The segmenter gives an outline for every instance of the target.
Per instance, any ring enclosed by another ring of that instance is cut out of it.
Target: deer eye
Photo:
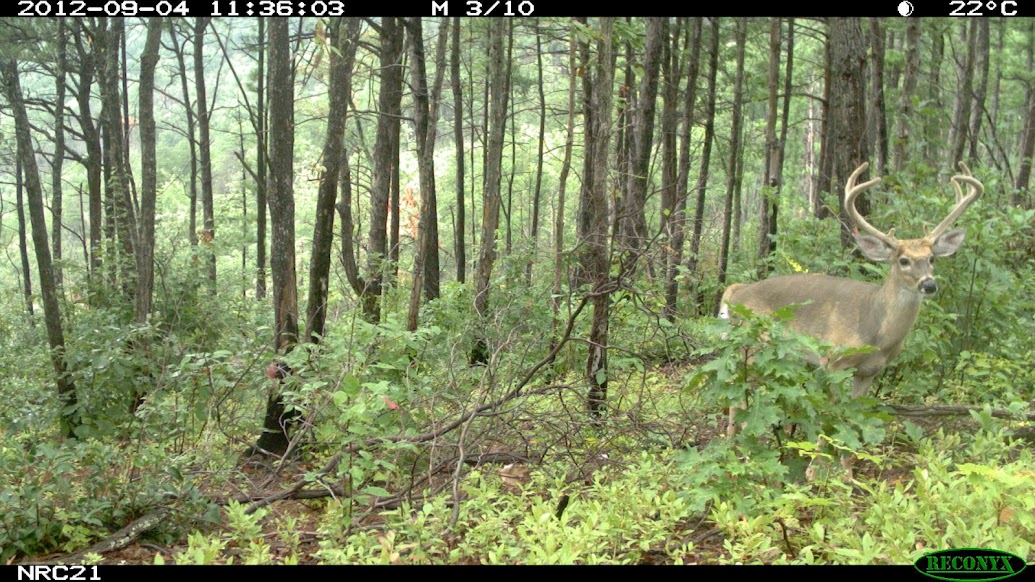
[[[933,265],[935,261],[935,257],[933,256],[932,256],[928,258],[928,263],[931,265]]]
[[[908,266],[910,265],[910,261],[907,257],[903,257],[899,259],[899,264],[903,266]]]

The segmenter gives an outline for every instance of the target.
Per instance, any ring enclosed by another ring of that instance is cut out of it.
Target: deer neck
[[[873,314],[880,318],[878,338],[881,345],[875,346],[883,349],[901,343],[916,322],[922,301],[922,294],[912,287],[903,285],[891,275],[885,283],[874,296]]]

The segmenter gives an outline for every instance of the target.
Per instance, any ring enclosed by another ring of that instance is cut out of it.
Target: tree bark
[[[742,122],[741,115],[743,99],[743,90],[746,32],[746,19],[737,19],[736,42],[737,48],[731,119],[729,160],[727,167],[727,184],[723,217],[723,227],[719,258],[717,287],[719,291],[715,295],[712,307],[713,316],[718,314],[721,293],[726,284],[728,263],[730,254],[731,240],[734,213],[733,204],[737,178],[738,153],[740,148],[741,126]]]
[[[266,89],[265,84],[266,70],[264,64],[266,49],[265,19],[259,17],[257,35],[257,66],[256,75],[257,79],[256,100],[256,213],[256,301],[263,301],[266,295],[266,271],[267,187],[268,164],[267,149],[268,138],[267,131],[267,114],[265,108]]]
[[[137,237],[136,256],[137,281],[134,302],[135,322],[144,325],[151,310],[154,274],[155,220],[156,211],[157,177],[156,125],[154,113],[154,96],[155,70],[158,62],[162,20],[152,16],[148,21],[146,38],[140,66],[139,111],[141,154],[141,186],[139,232]]]
[[[990,50],[989,19],[977,19],[976,45],[975,49],[976,53],[975,69],[976,83],[974,90],[969,122],[969,141],[968,158],[972,164],[978,162],[978,155],[977,148],[979,141],[982,119],[985,114],[985,102],[987,91],[990,63]]]
[[[902,172],[905,168],[906,159],[909,153],[909,146],[911,139],[911,126],[914,115],[913,99],[916,92],[920,61],[919,45],[920,39],[920,21],[916,19],[908,19],[905,35],[906,48],[901,97],[899,109],[898,129],[894,147],[894,168],[896,172]]]
[[[612,41],[613,18],[600,18],[595,60],[583,75],[584,97],[589,100],[587,108],[585,151],[592,169],[591,180],[583,184],[581,205],[587,227],[579,244],[583,249],[581,263],[592,297],[593,314],[587,339],[588,351],[585,370],[585,380],[588,386],[587,411],[598,416],[603,414],[607,398],[609,370],[607,360],[611,284],[609,279],[607,202],[608,194],[607,166],[610,135],[614,64]]]
[[[450,74],[454,105],[453,120],[456,166],[456,191],[457,209],[455,231],[455,250],[457,266],[457,281],[464,284],[466,277],[466,263],[465,224],[466,218],[464,193],[465,163],[465,151],[463,139],[463,110],[462,87],[460,75],[460,18],[455,16],[453,24],[450,65]]]
[[[65,154],[64,119],[66,84],[66,27],[64,19],[57,19],[57,56],[55,82],[56,89],[54,104],[54,153],[51,166],[52,202],[51,206],[52,224],[52,240],[55,282],[60,297],[63,285],[62,264],[62,213],[63,195],[62,191],[63,165]]]
[[[196,93],[198,131],[199,135],[198,149],[201,180],[201,196],[203,219],[203,227],[200,238],[209,250],[205,253],[206,275],[210,294],[214,296],[217,292],[216,255],[214,244],[215,237],[213,187],[211,160],[210,122],[206,91],[204,59],[204,39],[205,29],[209,22],[209,18],[197,17],[194,23],[194,69]]]
[[[85,25],[77,18],[71,21],[75,31],[74,38],[79,59],[78,82],[76,97],[79,111],[79,122],[86,151],[85,171],[87,175],[88,203],[89,211],[90,271],[94,281],[99,287],[102,259],[102,200],[101,181],[102,155],[100,137],[93,120],[91,109],[91,88],[95,71],[95,47],[91,44],[88,50],[83,41],[88,35]]]
[[[422,289],[427,300],[437,298],[439,289],[438,280],[437,206],[436,201],[434,167],[434,147],[435,133],[432,127],[434,121],[431,116],[422,33],[421,17],[413,17],[406,20],[406,24],[411,63],[410,68],[415,111],[414,120],[417,149],[421,204],[417,243],[415,251],[414,278],[409,305],[407,321],[407,331],[415,331],[418,324],[420,301]]]
[[[689,271],[694,281],[697,277],[704,217],[706,195],[709,176],[710,159],[714,138],[714,121],[715,123],[717,72],[718,68],[720,23],[718,18],[710,18],[711,37],[709,59],[709,66],[708,87],[705,104],[704,121],[705,125],[698,181],[696,189],[696,202],[691,240],[691,250],[689,260]],[[702,311],[704,304],[703,297],[695,289],[694,298],[697,311]]]
[[[31,270],[28,255],[27,232],[27,225],[25,215],[25,206],[23,192],[23,171],[21,159],[19,157],[16,162],[16,210],[18,221],[19,252],[22,266],[23,294],[26,305],[27,316],[30,327],[34,327],[35,323]]]
[[[690,52],[688,62],[687,87],[685,91],[681,123],[678,168],[678,175],[673,196],[672,214],[667,223],[672,251],[668,255],[666,297],[664,316],[670,321],[674,320],[677,306],[679,282],[677,277],[679,268],[682,264],[686,227],[686,210],[691,159],[690,148],[692,129],[695,119],[694,111],[699,73],[700,52],[702,41],[703,21],[702,17],[694,17],[690,24],[690,37],[688,41]]]
[[[270,191],[268,197],[271,228],[271,266],[273,289],[275,344],[275,352],[280,356],[291,351],[298,342],[298,314],[295,257],[295,237],[293,183],[293,156],[294,132],[292,59],[289,46],[289,20],[285,18],[270,18],[269,25],[270,141],[269,146]],[[288,431],[293,415],[285,413],[285,406],[278,383],[291,372],[283,363],[274,363],[271,368],[276,385],[268,400],[264,423],[264,431],[256,443],[256,449],[278,455],[284,454],[288,446]]]
[[[866,160],[865,115],[864,101],[866,45],[858,18],[830,18],[831,63],[830,132],[834,172],[831,184],[844,184],[855,169]],[[839,216],[841,220],[841,240],[844,248],[852,248],[855,244],[851,229],[853,225],[845,210],[843,197],[838,195]],[[856,207],[863,216],[869,215],[869,200],[863,199],[856,202]]]
[[[489,292],[491,275],[496,257],[496,231],[499,225],[501,198],[502,159],[506,131],[507,111],[510,88],[507,63],[511,59],[505,48],[506,22],[500,19],[494,19],[489,22],[488,62],[491,73],[488,84],[489,96],[489,126],[484,179],[481,245],[476,273],[475,308],[479,317],[488,318]],[[478,338],[470,356],[471,363],[484,363],[488,361],[486,338]]]
[[[403,78],[402,74],[403,30],[398,18],[386,17],[382,20],[380,34],[380,85],[378,101],[379,114],[374,149],[373,183],[371,189],[370,227],[368,249],[368,281],[362,296],[363,311],[366,318],[375,323],[380,322],[381,312],[380,302],[385,271],[388,267],[387,230],[388,206],[392,183],[393,170],[398,158],[393,155],[393,139],[398,139],[400,126],[399,120]],[[396,210],[399,204],[392,204]]]
[[[324,169],[319,186],[310,266],[306,324],[306,336],[311,343],[318,343],[325,332],[325,326],[329,288],[332,244],[334,236],[334,218],[338,184],[342,170],[345,153],[343,143],[347,112],[352,86],[351,75],[361,24],[359,18],[333,19],[329,25],[329,37],[334,48],[330,58],[328,89],[328,119],[322,156]]]
[[[59,301],[48,242],[42,188],[35,154],[33,150],[30,126],[22,95],[16,60],[4,57],[0,62],[0,73],[3,77],[5,94],[14,119],[18,158],[24,169],[26,195],[28,202],[34,249],[36,255],[51,361],[55,371],[60,409],[60,431],[67,438],[76,438],[75,430],[79,424],[75,384],[67,371],[64,354],[65,349]]]

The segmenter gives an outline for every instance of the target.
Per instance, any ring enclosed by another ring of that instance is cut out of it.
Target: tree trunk
[[[55,283],[60,298],[62,286],[62,213],[63,195],[62,191],[63,165],[65,154],[64,119],[66,83],[66,28],[64,19],[57,19],[57,53],[54,110],[54,153],[51,166],[52,202],[51,208],[52,222],[52,239]]]
[[[23,198],[23,171],[21,159],[17,157],[16,164],[16,209],[18,221],[18,227],[19,249],[22,267],[23,293],[26,304],[26,311],[30,328],[35,326],[31,271],[28,255],[27,234],[27,225],[25,217],[25,206]]]
[[[709,174],[711,152],[714,138],[714,121],[715,123],[717,72],[718,68],[720,23],[718,18],[711,18],[711,41],[710,46],[708,86],[704,117],[705,123],[699,174],[697,186],[696,202],[691,241],[691,250],[688,265],[692,280],[697,279],[703,225],[704,211]],[[700,312],[704,305],[703,297],[695,290],[694,294],[696,311]]]
[[[871,82],[871,101],[872,105],[868,110],[870,121],[870,138],[874,147],[878,175],[885,175],[889,154],[888,135],[884,88],[885,33],[878,18],[872,16],[869,20],[872,73]]]
[[[368,282],[364,289],[362,300],[364,316],[373,323],[380,322],[381,312],[380,300],[388,256],[387,233],[388,204],[392,186],[393,169],[399,159],[393,155],[393,139],[397,139],[400,126],[399,121],[402,86],[402,68],[403,30],[399,20],[393,17],[386,17],[382,20],[380,34],[380,85],[378,101],[379,114],[374,149],[373,183],[371,189],[370,227],[368,249]],[[397,210],[398,203],[391,205]]]
[[[156,212],[157,174],[156,125],[154,113],[154,96],[155,70],[158,62],[162,20],[152,16],[148,21],[146,38],[140,66],[139,101],[138,115],[140,126],[141,162],[141,185],[139,231],[137,236],[136,257],[137,282],[134,301],[135,321],[144,325],[151,310],[154,279],[155,218]]]
[[[759,219],[758,276],[763,279],[768,273],[770,268],[767,258],[770,252],[770,232],[779,184],[779,178],[776,172],[776,166],[778,145],[776,132],[778,115],[779,75],[781,40],[781,23],[779,18],[772,18],[770,22],[770,31],[767,110],[765,139],[766,151]]]
[[[267,198],[267,180],[268,170],[267,147],[268,139],[267,130],[267,116],[265,108],[266,89],[264,85],[266,73],[264,61],[266,50],[265,18],[259,18],[257,34],[257,63],[256,76],[257,80],[256,99],[256,217],[256,301],[263,301],[266,295],[266,262]]]
[[[86,150],[86,168],[89,208],[90,271],[94,278],[95,283],[100,283],[100,269],[102,261],[102,202],[101,181],[102,155],[100,137],[93,120],[91,109],[91,88],[95,71],[94,45],[88,51],[82,40],[88,35],[81,20],[72,20],[73,26],[77,33],[73,35],[79,59],[78,83],[76,97],[79,110],[79,121]]]
[[[101,46],[100,52],[103,56],[103,65],[99,76],[103,107],[104,130],[106,171],[106,194],[110,220],[109,236],[113,241],[117,237],[120,254],[110,274],[121,277],[123,294],[132,297],[135,283],[135,256],[134,239],[136,228],[136,220],[130,192],[128,170],[125,163],[123,120],[121,111],[123,98],[119,86],[119,44],[123,30],[120,19],[115,19],[110,30],[102,28],[96,38]]]
[[[214,208],[211,158],[210,123],[206,92],[204,58],[204,34],[210,18],[196,17],[194,24],[194,67],[199,138],[198,146],[201,181],[201,197],[203,217],[203,229],[201,233],[201,242],[206,244],[208,250],[205,254],[206,266],[206,275],[210,294],[214,296],[217,292],[216,279],[216,254],[214,244]]]
[[[901,98],[899,109],[898,130],[895,142],[894,166],[895,172],[902,172],[905,168],[906,159],[909,153],[909,145],[911,138],[911,125],[914,115],[913,101],[916,90],[919,73],[920,57],[919,53],[920,31],[920,21],[916,19],[908,19],[906,26],[906,49]]]
[[[973,93],[973,102],[971,108],[969,124],[969,142],[968,157],[971,163],[979,162],[977,148],[979,141],[982,118],[985,114],[985,102],[987,91],[990,63],[990,50],[989,19],[977,19],[976,53],[975,70],[976,83]]]
[[[973,94],[973,78],[976,56],[976,32],[978,19],[968,21],[970,25],[960,29],[960,44],[967,48],[962,62],[957,62],[957,90],[952,125],[952,131],[950,140],[952,156],[949,161],[950,167],[955,167],[955,161],[961,160],[968,141]]]
[[[628,187],[620,222],[623,250],[635,257],[640,253],[647,238],[645,212],[650,157],[653,147],[654,119],[656,110],[659,72],[663,44],[667,35],[667,18],[648,18],[643,63],[643,72],[636,97],[635,108],[631,115]]]
[[[293,183],[293,85],[292,60],[289,45],[289,19],[272,17],[269,21],[269,45],[270,129],[269,152],[270,187],[268,198],[271,228],[271,264],[274,310],[275,350],[279,356],[290,352],[298,341],[298,314],[295,257],[295,237]],[[286,365],[278,362],[270,366],[277,385],[268,400],[263,433],[255,444],[258,451],[281,455],[285,453],[289,443],[287,434],[293,415],[285,414],[285,406],[278,382],[291,372]]]
[[[198,239],[196,224],[198,192],[197,193],[198,170],[195,131],[195,118],[189,92],[187,73],[183,47],[187,40],[185,36],[183,45],[178,42],[175,31],[175,21],[170,20],[169,35],[177,60],[187,124],[187,140],[190,156],[190,172],[188,193],[190,206],[189,211],[188,239],[193,251],[197,249]]]
[[[678,167],[678,175],[673,196],[672,214],[667,223],[669,232],[671,251],[668,258],[666,278],[666,299],[664,315],[670,321],[674,320],[677,306],[678,292],[678,267],[682,264],[686,225],[686,210],[691,159],[690,152],[690,142],[695,118],[694,111],[699,73],[700,52],[702,41],[702,17],[694,17],[690,23],[690,36],[687,41],[690,51],[688,62],[687,87],[685,91],[681,123]]]
[[[576,36],[572,30],[569,40],[568,77],[569,83],[568,92],[567,117],[563,157],[558,180],[558,194],[554,230],[554,258],[553,301],[554,325],[558,325],[564,270],[564,244],[566,189],[567,181],[571,166],[574,137],[575,115],[575,102],[577,89],[576,60],[576,51],[577,47]]]
[[[927,82],[928,92],[926,97],[932,109],[936,111],[942,111],[942,102],[940,84],[940,75],[941,65],[944,55],[944,31],[940,22],[934,21],[934,31],[931,36],[932,52]],[[938,148],[943,145],[943,128],[945,123],[942,117],[932,116],[923,116],[924,128],[925,157],[928,165],[935,166],[938,162],[937,157],[940,152]]]
[[[746,34],[746,19],[738,19],[736,37],[737,50],[731,118],[730,158],[727,167],[727,185],[723,218],[724,223],[719,258],[717,286],[719,290],[714,299],[712,309],[713,316],[718,314],[720,295],[726,284],[728,263],[730,254],[732,227],[734,217],[733,204],[737,178],[738,153],[740,148],[741,128],[742,121],[741,114],[743,99],[743,86]]]
[[[351,96],[351,73],[361,26],[359,18],[333,19],[329,25],[328,35],[334,49],[330,58],[328,88],[328,119],[322,156],[324,169],[318,190],[312,254],[310,260],[309,286],[305,335],[311,343],[318,343],[325,332],[325,326],[329,288],[332,244],[334,236],[334,218],[337,189],[342,169],[344,155],[343,140],[348,106]]]
[[[539,118],[538,145],[536,161],[536,174],[533,195],[532,218],[530,236],[531,240],[530,259],[526,268],[526,283],[531,286],[533,266],[537,259],[537,250],[541,194],[544,158],[546,123],[546,102],[543,75],[542,40],[540,22],[537,18],[535,26],[536,40],[537,87],[538,93]]]
[[[411,292],[406,328],[411,332],[417,329],[421,291],[429,301],[438,296],[438,261],[437,212],[434,169],[434,145],[435,135],[430,108],[422,32],[421,17],[412,17],[405,21],[411,60],[410,69],[415,112],[415,134],[417,145],[418,167],[421,194],[421,206],[414,266],[414,280]],[[428,268],[432,268],[435,273],[429,273]]]
[[[462,87],[460,75],[460,18],[455,16],[453,24],[450,65],[450,69],[454,108],[453,117],[454,137],[456,153],[456,190],[457,210],[455,232],[455,250],[457,266],[457,282],[465,283],[466,273],[466,264],[465,223],[466,217],[464,196],[465,158],[465,151],[463,139],[463,110]]]
[[[832,178],[832,184],[844,184],[852,172],[866,160],[865,115],[864,102],[866,45],[858,18],[831,18],[829,22],[831,51],[830,133],[834,172]],[[854,225],[845,213],[843,196],[838,195],[839,216],[841,220],[841,240],[844,248],[852,248],[855,244],[851,229]],[[855,204],[862,216],[869,215],[869,200],[863,199]]]
[[[499,225],[501,197],[502,157],[506,132],[507,112],[510,88],[509,81],[509,68],[510,56],[505,48],[505,20],[493,19],[488,23],[488,65],[491,72],[488,82],[489,99],[488,103],[489,119],[484,180],[481,244],[476,273],[475,308],[479,317],[488,318],[489,293],[491,274],[496,256],[496,231]],[[482,337],[477,340],[470,357],[471,363],[487,363],[488,357],[486,339]]]
[[[55,371],[61,417],[60,428],[62,434],[69,438],[76,438],[75,430],[79,423],[76,407],[77,401],[75,385],[67,371],[64,356],[65,350],[58,293],[55,282],[47,236],[42,188],[35,154],[33,150],[30,126],[22,95],[16,61],[10,58],[0,59],[0,73],[3,77],[6,98],[14,119],[18,158],[24,169],[25,186],[28,202],[33,242],[36,257],[51,359]]]
[[[586,409],[597,416],[603,413],[607,397],[609,371],[607,361],[610,296],[607,205],[608,190],[607,169],[614,70],[612,39],[613,19],[601,17],[593,67],[584,71],[583,81],[585,98],[589,99],[585,150],[593,169],[591,182],[585,183],[582,189],[582,206],[586,221],[585,237],[579,242],[583,249],[581,263],[592,294],[593,315],[588,338],[588,351],[584,378],[589,386]]]

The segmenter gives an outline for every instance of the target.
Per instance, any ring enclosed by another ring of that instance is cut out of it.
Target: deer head
[[[855,202],[861,192],[882,181],[879,177],[856,186],[857,177],[868,167],[868,163],[864,163],[852,173],[845,186],[845,205],[846,211],[858,228],[869,234],[857,234],[855,238],[863,254],[873,261],[891,261],[888,282],[898,289],[907,290],[913,288],[923,295],[931,295],[937,291],[937,284],[932,273],[933,258],[953,255],[961,246],[966,232],[962,229],[947,230],[972,202],[983,194],[983,185],[972,174],[964,163],[960,162],[960,168],[965,173],[953,177],[951,181],[955,189],[957,204],[947,217],[926,236],[919,239],[897,240],[892,230],[886,233],[875,228],[856,210]],[[962,194],[961,182],[966,183],[969,191],[967,197]]]

